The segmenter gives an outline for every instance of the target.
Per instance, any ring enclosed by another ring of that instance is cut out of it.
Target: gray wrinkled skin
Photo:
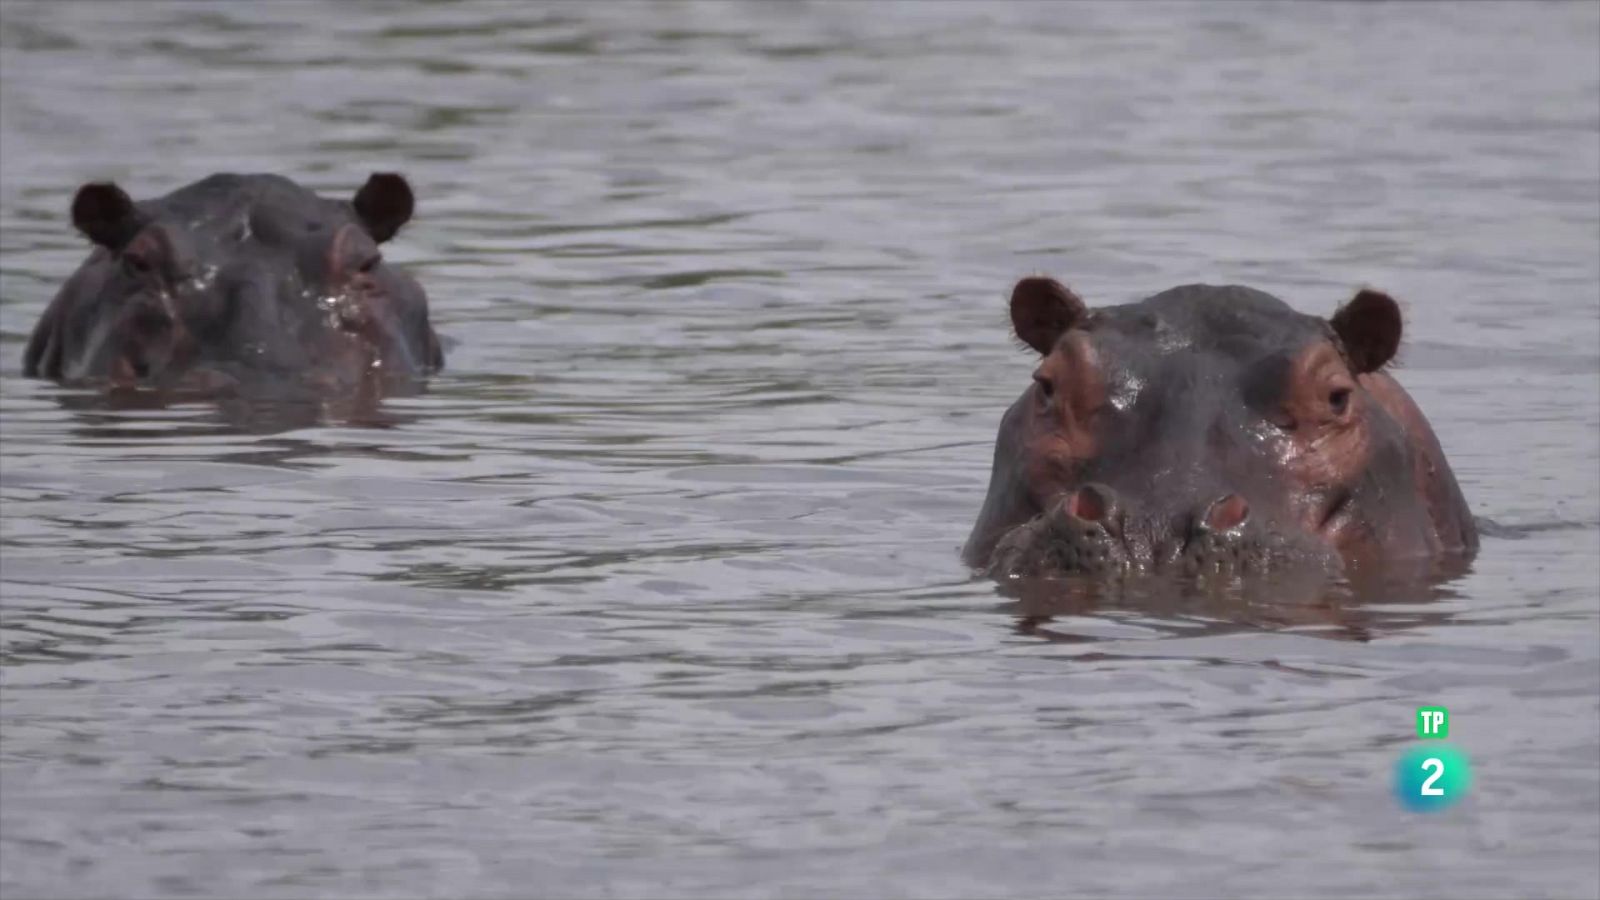
[[[994,576],[1104,575],[1131,572],[1259,574],[1290,567],[1336,571],[1344,564],[1328,525],[1337,520],[1345,545],[1402,555],[1428,555],[1440,549],[1430,535],[1442,529],[1461,536],[1453,550],[1470,553],[1477,543],[1471,516],[1442,455],[1431,460],[1440,481],[1437,505],[1415,478],[1417,453],[1429,452],[1404,425],[1357,385],[1368,456],[1345,481],[1306,484],[1293,472],[1289,433],[1270,424],[1287,388],[1292,360],[1317,342],[1338,342],[1326,319],[1298,312],[1268,293],[1241,286],[1186,285],[1161,292],[1141,302],[1093,309],[1071,330],[1092,343],[1106,398],[1092,425],[1096,453],[1076,463],[1069,480],[1046,493],[1029,461],[1030,443],[1058,428],[1047,415],[1030,413],[1040,386],[1030,387],[1002,418],[988,494],[963,554],[969,563]],[[1207,510],[1229,496],[1241,499],[1249,508],[1244,520],[1216,530],[1206,524]],[[1067,497],[1089,484],[1108,508],[1092,520],[1074,516]]]
[[[1050,577],[1077,574],[1096,577],[1115,576],[1137,571],[1160,571],[1187,576],[1237,576],[1258,575],[1290,567],[1335,572],[1341,566],[1336,555],[1313,541],[1258,526],[1218,531],[1192,525],[1181,537],[1166,541],[1145,557],[1100,522],[1088,522],[1071,514],[1063,503],[1056,503],[1046,512],[1007,532],[997,543],[986,568],[989,574],[1005,577]]]
[[[73,204],[74,224],[97,244],[38,320],[25,355],[24,374],[72,384],[203,396],[244,392],[258,395],[317,397],[405,385],[443,365],[438,341],[429,322],[427,297],[415,278],[384,260],[379,248],[411,215],[410,187],[397,175],[374,175],[353,201],[326,199],[281,176],[217,174],[153,200],[137,202],[117,216],[116,187],[86,184]],[[82,196],[97,192],[98,204],[79,205]]]

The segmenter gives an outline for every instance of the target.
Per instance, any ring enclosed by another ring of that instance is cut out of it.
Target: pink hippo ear
[[[1047,277],[1028,277],[1020,280],[1013,289],[1010,301],[1010,312],[1013,328],[1018,338],[1042,355],[1049,355],[1061,335],[1083,319],[1087,311],[1084,302],[1059,282]]]
[[[1359,375],[1378,370],[1393,358],[1399,347],[1402,331],[1402,319],[1398,304],[1387,294],[1372,289],[1363,289],[1335,312],[1330,321],[1333,329],[1338,336],[1346,359],[1353,373]]]
[[[414,211],[414,197],[408,182],[398,173],[373,173],[353,198],[353,207],[361,223],[376,242],[382,243],[392,238],[411,217]]]
[[[71,205],[71,218],[75,227],[93,242],[114,252],[120,252],[145,224],[145,218],[138,211],[130,197],[113,182],[84,183],[76,193]]]

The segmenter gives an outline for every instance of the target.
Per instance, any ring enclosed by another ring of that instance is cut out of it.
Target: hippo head
[[[1016,336],[1041,357],[1030,386],[1002,418],[987,500],[963,554],[969,563],[1002,575],[1127,572],[1242,573],[1305,565],[1336,569],[1357,559],[1429,555],[1472,549],[1476,539],[1470,514],[1430,427],[1402,389],[1382,369],[1397,352],[1402,328],[1398,305],[1386,294],[1364,289],[1327,319],[1301,314],[1266,293],[1244,287],[1183,286],[1132,304],[1091,309],[1064,286],[1048,278],[1026,278],[1015,286],[1009,307]]]
[[[324,198],[280,176],[218,174],[157,199],[136,203],[114,183],[89,183],[78,189],[71,206],[72,224],[97,246],[67,282],[38,323],[26,352],[24,373],[71,382],[130,387],[244,387],[262,384],[308,387],[313,392],[417,377],[442,365],[441,348],[429,323],[426,296],[414,278],[384,260],[379,248],[410,218],[415,203],[408,183],[397,174],[373,174],[349,201]]]

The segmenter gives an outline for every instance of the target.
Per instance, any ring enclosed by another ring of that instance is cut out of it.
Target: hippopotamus
[[[442,351],[429,319],[427,297],[414,277],[385,260],[379,249],[413,216],[414,200],[410,186],[400,174],[374,172],[349,201],[323,197],[277,174],[215,174],[154,200],[135,202],[115,183],[99,182],[81,185],[71,202],[71,223],[95,246],[41,315],[25,351],[24,374],[69,383],[133,389],[223,391],[264,386],[318,393],[410,381],[442,367]]]
[[[987,496],[962,554],[968,564],[1002,577],[1124,574],[1142,572],[1239,575],[1313,567],[1337,573],[1398,560],[1434,560],[1475,551],[1476,525],[1438,440],[1420,409],[1387,370],[1400,344],[1403,317],[1395,300],[1378,290],[1362,289],[1327,318],[1300,313],[1269,293],[1243,286],[1184,285],[1133,303],[1092,308],[1059,281],[1038,275],[1018,281],[1010,297],[1010,319],[1017,338],[1040,357],[1031,382],[1000,422]]]

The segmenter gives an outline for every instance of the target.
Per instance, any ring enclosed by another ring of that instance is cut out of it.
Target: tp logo
[[[1471,780],[1470,764],[1465,754],[1448,745],[1431,743],[1407,749],[1401,756],[1394,768],[1394,789],[1397,800],[1412,811],[1425,812],[1441,811],[1455,804],[1469,791]],[[1449,734],[1449,714],[1444,707],[1419,707],[1416,714],[1417,737],[1430,741],[1443,740]]]

